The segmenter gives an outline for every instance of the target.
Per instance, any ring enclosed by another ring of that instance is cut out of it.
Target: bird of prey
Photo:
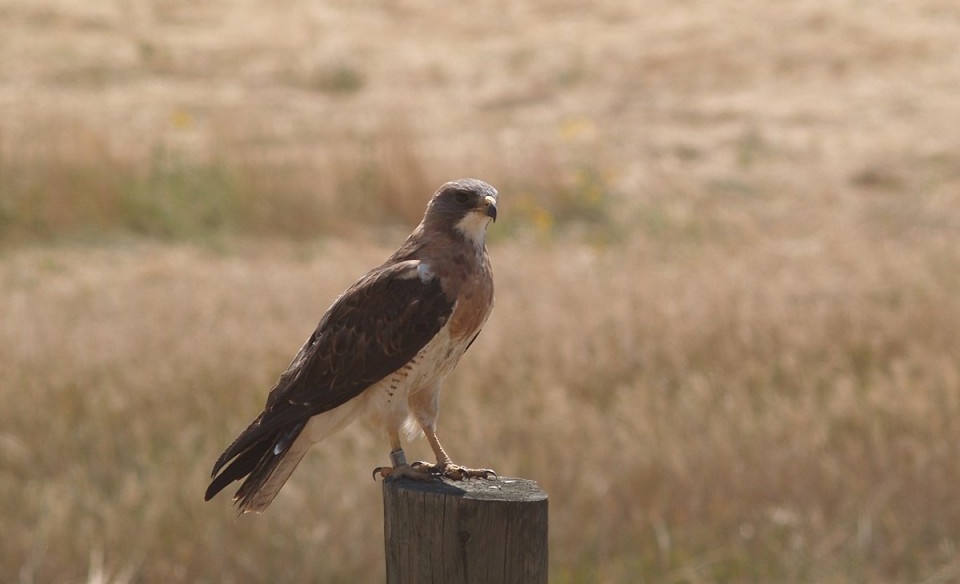
[[[265,511],[312,444],[325,438],[359,416],[367,416],[389,438],[391,466],[375,468],[374,477],[427,480],[495,477],[490,469],[470,469],[454,464],[441,445],[436,432],[441,384],[479,334],[493,307],[493,278],[485,243],[486,227],[497,218],[497,191],[484,181],[463,178],[440,186],[428,203],[423,220],[394,254],[338,297],[268,395],[264,409],[216,461],[204,500],[209,500],[233,481],[244,480],[233,499],[241,513]],[[436,457],[436,463],[407,463],[400,442],[401,428],[415,436],[422,430]]]

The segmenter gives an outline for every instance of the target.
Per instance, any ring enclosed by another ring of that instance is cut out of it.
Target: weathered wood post
[[[493,480],[440,481],[423,483],[407,480],[387,480],[383,482],[387,584],[547,584],[547,541],[548,507],[547,496],[533,480],[500,477]]]

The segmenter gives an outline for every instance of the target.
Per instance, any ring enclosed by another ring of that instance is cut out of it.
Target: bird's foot
[[[451,480],[458,481],[470,478],[494,479],[498,477],[497,473],[490,469],[471,469],[449,462],[437,464],[433,464],[421,461],[412,463],[411,468],[415,471],[426,473],[428,476],[440,478],[447,478]]]
[[[415,481],[426,482],[435,480],[437,477],[423,470],[407,464],[405,456],[401,448],[390,452],[391,461],[393,466],[389,467],[378,467],[373,470],[373,479],[376,480],[378,473],[384,480],[391,479],[407,478]]]
[[[430,482],[439,478],[435,475],[405,463],[400,465],[392,467],[378,467],[374,469],[373,474],[374,481],[379,474],[384,480],[388,479],[393,480],[405,478],[421,482]]]

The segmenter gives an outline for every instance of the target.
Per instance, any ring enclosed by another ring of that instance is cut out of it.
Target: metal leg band
[[[407,464],[406,458],[404,453],[402,449],[398,449],[390,452],[390,457],[392,464],[394,468]]]

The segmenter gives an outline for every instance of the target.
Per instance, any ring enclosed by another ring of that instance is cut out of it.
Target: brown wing
[[[212,472],[214,476],[229,460],[237,459],[213,483],[220,487],[247,474],[266,445],[276,452],[286,449],[299,433],[309,418],[342,405],[372,385],[405,365],[437,334],[452,313],[454,301],[446,297],[437,279],[421,280],[418,276],[416,259],[376,268],[342,294],[322,318],[317,328],[270,392],[264,410],[218,459]]]

